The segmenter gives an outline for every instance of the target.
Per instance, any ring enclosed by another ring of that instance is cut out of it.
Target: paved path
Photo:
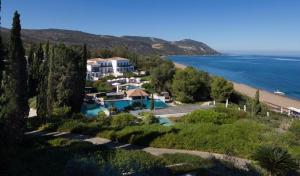
[[[230,156],[222,154],[208,152],[196,151],[189,150],[173,149],[162,148],[146,147],[129,144],[121,143],[117,143],[112,141],[108,139],[97,137],[89,137],[89,136],[73,134],[65,132],[57,132],[47,133],[39,131],[32,131],[25,134],[28,135],[51,136],[56,137],[60,137],[82,141],[90,142],[93,144],[98,145],[102,145],[111,149],[115,149],[136,150],[141,150],[156,156],[159,156],[165,154],[173,154],[177,153],[188,154],[208,159],[209,158],[214,158],[230,162],[236,167],[242,169],[246,169],[247,171],[247,165],[251,163],[251,161],[246,159],[235,157]]]

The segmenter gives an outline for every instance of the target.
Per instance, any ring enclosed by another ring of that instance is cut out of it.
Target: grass
[[[129,151],[120,149],[112,150],[86,142],[71,140],[60,137],[54,137],[48,136],[44,137],[32,136],[27,136],[21,145],[8,147],[0,149],[1,159],[0,164],[1,174],[8,175],[37,176],[42,175],[49,176],[54,174],[58,176],[69,175],[120,175],[123,173],[135,173],[135,175],[153,175],[157,176],[162,175],[167,176],[190,172],[196,172],[202,175],[208,173],[222,174],[227,173],[249,173],[249,171],[242,171],[233,167],[232,165],[213,159],[201,159],[203,158],[182,154],[170,154],[157,157],[142,151]],[[167,167],[165,166],[184,163],[184,165],[173,167]]]
[[[185,116],[171,127],[167,127],[156,124],[151,124],[135,123],[136,119],[127,114],[122,114],[112,118],[114,120],[108,119],[90,119],[92,120],[79,119],[65,120],[53,123],[46,124],[39,128],[52,129],[56,129],[63,131],[107,138],[121,142],[134,144],[144,146],[196,150],[220,153],[246,158],[250,157],[257,147],[265,145],[273,145],[285,148],[295,157],[300,156],[300,140],[299,129],[300,123],[298,120],[294,121],[278,114],[272,112],[270,117],[262,116],[253,117],[251,114],[236,110],[237,108],[230,108],[218,107],[211,110],[204,110],[196,111]],[[282,128],[283,124],[287,124],[286,127]],[[34,127],[39,125],[30,125]]]

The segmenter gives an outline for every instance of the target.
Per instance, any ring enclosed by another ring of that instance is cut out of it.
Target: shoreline
[[[261,101],[266,104],[273,107],[273,108],[278,109],[278,107],[280,112],[280,107],[286,108],[290,107],[294,107],[300,109],[300,101],[295,99],[290,98],[285,96],[276,95],[273,93],[269,92],[265,90],[259,89],[260,93],[260,101]],[[239,83],[231,81],[232,82],[234,86],[234,90],[244,95],[254,98],[257,88],[252,87],[242,83]],[[176,68],[181,69],[183,69],[187,67],[186,65],[173,62]]]

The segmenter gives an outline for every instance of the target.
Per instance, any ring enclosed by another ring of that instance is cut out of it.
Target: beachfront
[[[300,109],[300,101],[290,98],[283,96],[276,95],[270,92],[264,90],[260,90],[260,100],[265,103],[275,108],[280,109],[280,107],[286,108],[290,107],[294,107]],[[254,97],[257,89],[253,87],[243,84],[233,82],[234,88],[236,91],[242,94],[246,95],[250,97]],[[174,63],[176,67],[176,68],[183,69],[187,66],[178,63]]]

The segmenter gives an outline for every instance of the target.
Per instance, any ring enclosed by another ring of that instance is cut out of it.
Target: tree
[[[2,93],[1,89],[1,85],[3,77],[4,66],[5,64],[4,65],[5,55],[4,46],[2,42],[2,35],[0,30],[0,96],[1,98],[1,93]],[[0,17],[0,29],[1,27],[1,15]],[[1,11],[1,0],[0,2],[0,13]]]
[[[6,71],[4,93],[5,99],[5,103],[2,108],[4,117],[7,123],[6,123],[5,127],[7,131],[7,135],[12,142],[19,142],[22,138],[25,127],[25,118],[28,117],[29,108],[28,103],[28,98],[27,75],[27,64],[25,56],[25,50],[24,50],[21,38],[21,33],[20,16],[18,12],[15,12],[13,22],[11,33],[9,52],[7,67]]]
[[[150,106],[150,110],[152,110],[152,112],[155,108],[155,105],[153,93],[151,93],[151,97]]]
[[[265,169],[273,176],[282,175],[286,175],[289,171],[298,169],[300,167],[287,151],[283,149],[278,147],[264,146],[259,148],[258,148],[254,154],[252,155],[253,159],[257,161],[260,166]]]
[[[28,88],[29,98],[34,97],[36,95],[37,83],[38,85],[37,81],[36,76],[37,78],[36,71],[36,67],[38,67],[34,64],[36,64],[34,60],[35,60],[36,56],[35,46],[33,45],[31,45],[28,56],[27,61],[28,61],[27,66],[28,64]]]
[[[151,70],[151,82],[154,86],[156,90],[156,91],[160,92],[165,91],[169,89],[168,87],[171,83],[172,80],[175,73],[175,68],[173,63],[169,61],[168,61],[166,62],[165,62]]]
[[[252,106],[253,110],[254,115],[258,115],[261,111],[261,104],[259,98],[260,100],[259,90],[257,90],[255,96],[255,98],[253,102],[253,108]]]
[[[45,52],[43,53],[42,64],[40,64],[39,72],[38,77],[37,96],[37,116],[41,118],[43,118],[47,117],[47,94],[44,92],[47,92],[47,88],[48,84],[47,85],[48,71],[48,67],[49,49],[49,43],[47,43],[45,48]],[[42,47],[38,49],[40,50],[39,52],[43,51]]]
[[[72,105],[71,105],[73,112],[80,112],[84,97],[85,93],[86,72],[87,56],[87,49],[86,45],[83,45],[82,50],[80,54],[80,57],[78,57],[77,65],[75,65],[75,69],[77,74],[74,78],[75,79],[77,79],[73,82],[77,85],[74,85],[75,90],[74,91],[72,101]]]
[[[210,91],[209,84],[209,77],[207,73],[199,71],[191,67],[187,67],[187,68],[180,70],[176,71],[173,81],[172,86],[172,92],[176,99],[177,100],[186,103],[208,99]]]
[[[220,77],[215,77],[212,79],[211,86],[211,97],[215,100],[219,102],[223,102],[230,98],[231,95],[233,91],[233,84],[225,80],[224,78]]]

